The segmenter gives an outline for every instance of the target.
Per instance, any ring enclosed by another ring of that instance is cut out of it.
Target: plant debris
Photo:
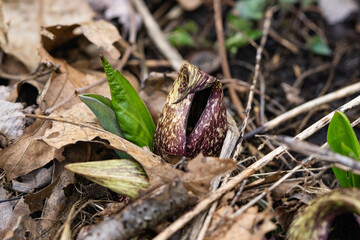
[[[360,71],[360,7],[357,1],[312,0],[298,1],[241,0],[227,1],[181,0],[175,1],[111,0],[47,0],[2,0],[0,7],[0,239],[156,239],[252,239],[357,239],[360,235],[356,197],[358,189],[340,187],[355,186],[359,170],[358,156]],[[328,142],[332,150],[321,146]]]

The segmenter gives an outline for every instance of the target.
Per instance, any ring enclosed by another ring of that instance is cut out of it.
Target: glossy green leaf
[[[108,188],[115,192],[134,198],[138,196],[140,191],[147,189],[150,185],[148,178],[145,172],[140,164],[134,160],[124,159],[112,159],[114,160],[94,161],[90,162],[74,163],[66,165],[66,169],[75,173],[81,175],[98,184]]]
[[[79,95],[79,98],[88,106],[98,119],[100,123],[104,129],[119,136],[124,137],[124,136],[117,122],[117,119],[115,113],[112,109],[112,105],[111,100],[103,96],[94,94],[82,94],[84,95]]]
[[[155,125],[148,110],[136,91],[124,76],[119,72],[114,70],[105,58],[101,56],[101,59],[108,81],[112,98],[112,107],[115,113],[119,125],[126,139],[141,147],[148,146],[152,151],[152,142],[155,129]]]
[[[125,138],[119,126],[115,113],[112,109],[112,105],[111,100],[103,96],[95,94],[83,94],[78,96],[90,109],[95,115],[104,129],[123,138]],[[132,157],[125,153],[117,150],[115,150],[116,154],[121,158],[131,159]]]
[[[360,154],[360,145],[353,129],[349,120],[344,113],[340,112],[336,112],[330,122],[327,134],[327,141],[330,147],[333,151],[346,156],[359,160]],[[349,172],[344,171],[333,166],[333,170],[337,179],[342,187],[360,187],[360,176]]]

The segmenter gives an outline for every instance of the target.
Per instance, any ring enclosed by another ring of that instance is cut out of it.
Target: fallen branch
[[[329,150],[323,149],[318,146],[304,141],[300,141],[295,138],[286,136],[275,136],[274,138],[275,140],[285,144],[292,150],[305,155],[312,156],[317,159],[325,161],[336,164],[336,166],[346,171],[351,171],[358,174],[360,173],[360,162],[357,161],[351,158],[334,152]]]
[[[197,198],[192,194],[183,186],[181,181],[178,179],[172,183],[164,185],[132,204],[127,206],[121,213],[106,219],[97,225],[93,226],[85,235],[77,239],[80,240],[96,240],[100,239],[115,240],[124,240],[129,239],[137,235],[141,231],[158,225],[161,221],[178,213],[190,206],[196,203]]]

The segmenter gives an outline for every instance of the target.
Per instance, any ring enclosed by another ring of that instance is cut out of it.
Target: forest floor
[[[134,0],[66,0],[48,1],[2,0],[0,4],[0,204],[0,239],[252,239],[308,239],[308,232],[316,233],[317,239],[360,239],[360,204],[349,195],[360,195],[354,187],[351,193],[342,191],[332,169],[334,163],[346,170],[360,169],[331,154],[330,150],[319,149],[327,140],[328,125],[335,111],[343,111],[354,125],[355,134],[359,134],[360,50],[360,7],[357,1],[315,0],[272,1],[268,0],[204,0],[152,1]],[[115,69],[120,71],[139,94],[147,107],[153,120],[157,123],[170,90],[184,61],[194,65],[204,72],[219,79],[223,88],[223,99],[227,114],[227,134],[219,157],[201,156],[182,158],[175,164],[164,161],[166,157],[151,152],[152,146],[141,148],[127,140],[106,131],[89,108],[77,96],[86,93],[98,94],[110,98],[111,96],[99,55],[104,56]],[[118,158],[113,149],[126,153],[138,162],[146,182],[146,190],[131,192],[137,187],[118,165],[109,171],[106,164],[91,165],[85,174],[70,168],[68,164],[114,159]],[[303,211],[308,204],[318,206],[308,217],[303,225],[294,223],[295,216]],[[336,207],[334,203],[319,203],[340,191],[342,199],[335,199],[343,208]],[[119,186],[109,189],[109,181],[116,181]]]

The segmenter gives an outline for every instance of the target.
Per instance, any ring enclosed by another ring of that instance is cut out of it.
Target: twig
[[[290,176],[299,171],[300,168],[309,163],[315,158],[314,156],[310,156],[303,160],[302,163],[291,170],[286,172],[288,173],[285,175],[271,186],[268,190],[271,191],[275,189],[277,187],[282,183],[286,181]],[[247,209],[255,204],[261,199],[266,196],[266,192],[263,192],[249,202],[245,205],[240,208],[237,212],[230,216],[231,217],[239,216],[240,214],[244,213]],[[354,121],[351,124],[353,127],[360,123],[360,118],[359,118]],[[324,149],[328,146],[327,143],[326,143],[321,146],[322,149]],[[312,169],[307,169],[310,170]]]
[[[255,204],[261,199],[266,196],[267,192],[264,191],[256,197],[243,206],[237,211],[228,217],[230,218],[234,218],[240,215],[246,211],[249,208]],[[272,191],[273,190],[286,180],[298,170],[306,164],[306,162],[303,162],[299,165],[298,165],[276,182],[270,187],[269,186],[268,191]]]
[[[278,126],[284,122],[299,115],[300,114],[308,111],[319,105],[333,101],[353,94],[360,91],[360,82],[356,83],[323,96],[307,102],[271,120],[267,122],[262,126],[249,133],[245,134],[244,138],[246,139],[251,137],[257,134],[266,132]]]
[[[106,78],[101,78],[101,79],[93,83],[86,86],[80,88],[76,88],[73,94],[67,98],[56,104],[50,108],[49,108],[45,110],[45,114],[47,114],[47,115],[51,113],[57,109],[73,99],[74,98],[80,94],[81,94],[87,90],[93,87],[100,85],[106,81]]]
[[[142,0],[132,0],[132,2],[135,6],[138,12],[142,17],[149,36],[157,47],[161,52],[169,61],[175,71],[179,70],[183,62],[182,58],[178,51],[173,47],[171,46],[162,32],[159,26],[154,19],[151,14],[149,10]]]
[[[228,88],[228,85],[235,83],[236,85],[233,87],[238,91],[240,92],[244,90],[245,89],[250,89],[250,85],[247,83],[238,79],[233,79],[233,78],[231,79],[222,79],[222,81],[224,84],[224,88]],[[260,96],[263,97],[270,102],[280,110],[280,111],[285,112],[286,110],[281,104],[273,99],[269,96],[256,89],[254,89],[254,92]],[[261,79],[261,74],[260,77]]]
[[[238,96],[235,87],[234,89],[235,84],[229,84],[228,87],[229,94],[232,102],[234,105],[238,115],[243,121],[245,118],[245,110]]]
[[[269,36],[291,51],[293,54],[297,54],[299,51],[298,47],[292,43],[288,40],[279,35],[275,30],[271,29],[269,31]]]
[[[237,200],[240,196],[244,189],[246,184],[247,184],[247,180],[245,179],[240,187],[240,188],[232,200],[230,204],[222,215],[218,222],[208,231],[207,235],[209,235],[210,234],[222,224],[224,220],[224,218],[230,210],[235,204]],[[265,194],[266,196],[266,192],[262,192]]]
[[[295,81],[293,85],[294,88],[300,88],[302,86],[303,82],[304,79],[316,73],[318,73],[326,70],[332,66],[332,64],[330,63],[327,63],[323,64],[314,68],[308,70],[301,74]]]
[[[220,0],[214,0],[214,9],[216,28],[219,45],[220,54],[222,61],[222,67],[224,74],[226,78],[231,78],[231,76],[226,54],[226,51],[224,43],[223,32],[222,20],[221,15],[221,7]],[[261,59],[261,54],[263,49],[266,42],[266,37],[262,37],[261,44],[262,47],[258,48],[259,54],[259,58],[257,55],[257,64],[255,68],[255,71],[253,83],[250,89],[249,99],[247,108],[248,112],[245,111],[245,116],[244,123],[242,131],[242,136],[246,126],[246,122],[250,111],[256,83],[256,79],[258,78],[260,61]],[[214,202],[211,207],[208,215],[197,239],[198,240],[202,240],[210,224],[212,218],[218,203]],[[271,19],[272,13],[272,9],[267,11],[266,15],[266,19],[264,25],[265,30],[264,31],[264,35],[267,36],[267,31],[270,26],[269,19]],[[238,96],[234,96],[234,92],[230,92],[233,96],[236,101],[235,104],[242,107],[242,105],[237,97]],[[226,183],[230,177],[229,173],[223,180],[222,185],[226,184]],[[240,118],[243,114],[241,109],[237,108],[239,112]],[[215,190],[220,184],[215,183]],[[219,182],[220,180],[218,178],[215,182]]]
[[[230,114],[227,115],[228,129],[227,134],[220,154],[220,158],[223,159],[230,158],[231,154],[234,149],[236,145],[236,143],[240,133],[239,133],[238,129],[234,120],[231,116]],[[207,215],[198,235],[196,239],[197,240],[201,240],[204,238],[208,228],[209,228],[210,224],[218,204],[217,202],[214,202],[207,213]],[[223,179],[221,183],[221,177],[217,177],[212,183],[212,187],[213,187],[212,191],[214,191],[219,188],[220,184],[224,185],[228,180],[231,174],[227,174]],[[198,217],[201,216],[200,214]]]
[[[263,30],[263,34],[260,42],[260,46],[257,50],[256,57],[256,62],[253,80],[250,88],[248,100],[245,112],[245,118],[243,122],[241,127],[239,141],[234,154],[232,158],[237,159],[241,149],[244,133],[250,113],[251,109],[251,107],[254,95],[254,89],[256,86],[257,80],[259,75],[261,58],[262,56],[262,52],[266,43],[269,29],[270,28],[271,20],[273,13],[273,8],[271,7],[269,8],[268,8],[265,14],[265,18]]]
[[[0,200],[0,203],[8,202],[13,201],[19,200],[23,197],[25,196],[19,196],[17,197],[10,198],[8,199]]]
[[[153,239],[156,240],[164,240],[168,239],[171,235],[180,229],[211,204],[217,200],[244,180],[253,174],[257,171],[265,166],[270,162],[277,156],[283,153],[286,148],[284,147],[279,147],[257,161],[248,167],[224,185],[212,193],[209,197],[204,199],[197,204],[193,209],[179,218]],[[300,140],[308,137],[323,127],[327,125],[335,112],[335,110],[318,121],[296,136],[296,138]],[[345,112],[359,105],[360,105],[360,96],[359,96],[339,108],[338,110]]]
[[[231,78],[231,75],[229,66],[226,52],[225,45],[223,30],[221,3],[221,1],[219,0],[214,0],[213,2],[214,12],[215,24],[217,36],[219,51],[221,62],[222,70],[225,77],[226,78]]]
[[[339,164],[345,166],[346,169],[339,167],[347,171],[352,171],[357,170],[358,174],[360,171],[360,162],[357,161],[351,158],[331,151],[322,149],[316,145],[310,143],[305,141],[300,141],[292,137],[284,136],[274,136],[274,139],[278,141],[287,145],[291,150],[307,155],[311,155],[315,158],[333,163]]]

